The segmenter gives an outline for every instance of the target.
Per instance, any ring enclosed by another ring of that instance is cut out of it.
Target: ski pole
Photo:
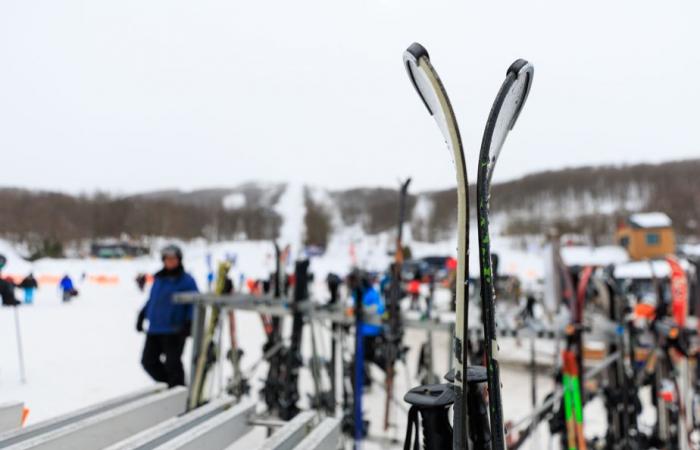
[[[17,306],[14,306],[14,313],[16,333],[16,338],[18,350],[18,354],[20,373],[20,379],[23,384],[26,383],[26,376],[24,359],[22,342],[20,328],[19,316]]]
[[[355,353],[354,376],[355,384],[353,394],[353,403],[354,437],[353,450],[359,450],[362,448],[362,441],[364,437],[364,423],[362,405],[362,400],[364,380],[364,370],[363,315],[363,297],[364,291],[361,285],[361,274],[356,270],[353,274],[353,288],[355,300],[354,315],[355,313]]]

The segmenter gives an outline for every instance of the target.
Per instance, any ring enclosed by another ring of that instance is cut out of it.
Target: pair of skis
[[[449,98],[425,48],[415,42],[404,53],[404,63],[410,79],[428,111],[434,118],[453,156],[456,168],[458,203],[458,257],[456,287],[456,310],[457,318],[452,350],[455,370],[452,386],[454,393],[454,414],[453,449],[470,449],[469,440],[483,442],[475,437],[484,430],[474,430],[470,435],[470,423],[477,423],[478,418],[470,418],[470,413],[478,414],[471,405],[479,405],[467,397],[470,382],[474,384],[483,382],[483,370],[469,367],[467,342],[468,336],[467,321],[468,309],[467,283],[469,278],[468,264],[469,208],[466,162],[459,129]],[[505,436],[495,323],[495,295],[490,248],[489,227],[489,206],[491,181],[496,162],[508,133],[513,127],[528,96],[534,72],[533,66],[523,60],[517,60],[509,68],[505,79],[497,95],[487,121],[479,156],[477,182],[477,212],[481,290],[484,336],[486,344],[485,359],[489,402],[488,406],[492,449],[505,450]],[[444,391],[437,389],[433,395],[429,391],[422,397],[415,395],[410,398],[418,408],[445,408],[436,398],[444,395]]]

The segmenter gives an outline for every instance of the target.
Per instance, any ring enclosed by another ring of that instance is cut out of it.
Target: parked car
[[[411,259],[403,262],[401,273],[402,279],[406,281],[412,280],[417,277],[422,280],[424,276],[429,274],[430,268],[426,262],[420,259],[416,260]]]
[[[441,281],[445,279],[448,274],[447,263],[449,256],[429,256],[421,258],[427,267],[427,273],[433,276],[436,281]]]

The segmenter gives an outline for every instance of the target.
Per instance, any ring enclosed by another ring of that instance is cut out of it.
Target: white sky
[[[700,58],[700,2],[605,1],[471,2],[373,0],[321,1],[44,0],[3,0],[0,4],[0,185],[44,188],[75,192],[105,189],[123,193],[172,187],[191,188],[234,185],[249,180],[277,181],[292,180],[334,188],[367,185],[395,186],[399,177],[414,176],[414,190],[454,186],[454,171],[438,130],[411,87],[401,62],[402,51],[414,40],[425,45],[446,86],[460,122],[472,178],[485,118],[510,62],[521,56],[535,65],[535,78],[529,100],[500,158],[494,179],[503,180],[544,169],[593,164],[656,161],[700,156],[698,121]]]

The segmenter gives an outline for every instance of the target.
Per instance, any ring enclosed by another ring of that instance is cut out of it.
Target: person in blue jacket
[[[148,327],[141,362],[144,369],[155,381],[167,383],[169,387],[185,385],[184,367],[181,360],[185,342],[190,333],[192,314],[192,305],[179,304],[173,303],[173,294],[184,292],[198,292],[196,283],[192,276],[184,271],[182,250],[174,245],[168,245],[160,252],[164,268],[155,274],[149,297],[139,314],[136,329],[142,333],[144,320],[148,320]]]
[[[77,296],[77,291],[75,288],[72,280],[68,274],[65,274],[63,278],[59,281],[59,289],[62,295],[62,300],[64,303],[70,301],[72,297]]]
[[[375,364],[383,370],[385,370],[384,341],[384,329],[381,323],[368,323],[369,321],[362,323],[361,330],[363,340],[365,367],[365,376],[363,382],[363,386],[367,387],[371,386],[371,379],[368,375],[369,371],[366,363],[370,362]],[[385,313],[385,305],[371,278],[367,275],[361,278],[363,297],[363,311],[365,319],[370,319],[376,322],[381,322],[381,319]]]
[[[363,289],[363,310],[366,317],[376,316],[372,319],[381,320],[385,312],[385,306],[378,292],[370,279],[366,278],[362,279]],[[383,328],[381,324],[369,323],[366,322],[362,324],[362,334],[366,337],[376,337],[383,334]]]

